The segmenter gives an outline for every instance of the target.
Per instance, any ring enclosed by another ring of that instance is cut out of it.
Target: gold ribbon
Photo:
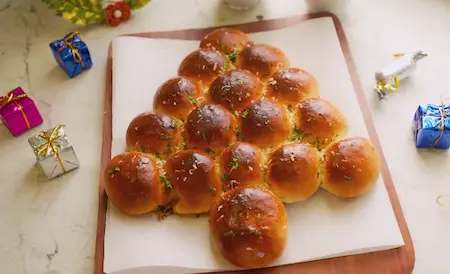
[[[78,31],[75,31],[65,38],[64,39],[64,45],[59,50],[60,52],[66,48],[66,47],[70,49],[73,57],[76,63],[82,64],[81,65],[83,69],[85,66],[81,56],[79,52],[78,51],[79,47],[74,45],[72,40],[74,39],[76,35],[80,35]]]
[[[21,105],[18,101],[24,98],[28,97],[27,94],[23,94],[15,96],[14,97],[13,91],[9,91],[6,96],[1,96],[0,99],[0,109],[1,109],[10,103],[14,103],[18,108],[22,115],[28,128],[30,129],[31,127],[27,116]]]
[[[396,91],[400,86],[400,82],[398,77],[394,77],[393,79],[394,81],[394,85],[390,85],[383,81],[382,80],[377,82],[377,89],[381,90],[385,90]],[[402,53],[396,53],[392,55],[397,58],[402,57],[406,54]]]
[[[46,155],[48,150],[51,149],[53,153],[57,159],[64,173],[66,170],[62,160],[59,154],[59,151],[60,147],[54,144],[54,142],[63,136],[59,134],[59,131],[63,125],[57,125],[53,130],[51,134],[49,134],[45,131],[41,131],[39,135],[39,137],[47,141],[38,147],[38,156],[42,158]]]
[[[439,124],[439,129],[441,132],[440,134],[435,141],[432,146],[433,149],[437,144],[443,135],[445,131],[445,121],[446,117],[449,112],[449,111],[444,112],[444,106],[445,108],[444,101],[450,98],[443,99],[441,95],[441,106],[440,108],[438,107],[440,114],[439,116],[434,114],[425,115],[428,116],[441,117],[440,126]]]

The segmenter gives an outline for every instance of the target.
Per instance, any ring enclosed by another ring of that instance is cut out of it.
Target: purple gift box
[[[10,131],[12,135],[17,136],[26,131],[43,123],[42,117],[33,100],[29,98],[22,88],[18,87],[5,95],[0,97],[0,117],[3,121],[3,122]]]

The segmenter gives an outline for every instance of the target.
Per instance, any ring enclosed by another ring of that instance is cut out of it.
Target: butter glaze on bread
[[[348,131],[348,125],[346,119],[339,109],[336,108],[333,104],[326,100],[321,98],[311,98],[305,100],[298,104],[296,109],[295,126],[304,141],[308,142],[321,149],[325,147],[333,141],[346,135]]]
[[[117,155],[108,163],[104,176],[104,180],[105,190],[111,203],[122,212],[131,215],[138,215],[154,211],[163,200],[162,189],[159,178],[159,172],[152,157],[136,152],[130,152]]]
[[[238,187],[223,194],[222,198],[215,204],[210,213],[209,218],[210,234],[214,245],[224,257],[229,262],[239,267],[248,268],[254,268],[267,266],[280,257],[286,245],[287,231],[287,215],[285,207],[279,199],[270,190],[256,187]]]
[[[214,203],[217,201],[222,193],[222,190],[219,177],[215,169],[215,165],[213,160],[205,154],[191,150],[181,151],[175,154],[166,161],[164,168],[166,172],[166,176],[170,181],[179,198],[173,208],[175,213],[182,214],[199,214],[209,212]]]
[[[319,187],[319,172],[321,163],[319,154],[317,149],[311,145],[306,143],[295,143],[283,145],[271,153],[268,158],[268,165],[267,180],[271,190],[285,203],[291,203],[305,200],[315,193]]]
[[[200,44],[200,48],[208,48],[219,51],[224,54],[227,55],[230,61],[234,62],[239,52],[249,43],[249,39],[247,35],[243,32],[236,29],[224,27],[214,30],[208,34],[201,40]]]
[[[281,50],[275,47],[269,45],[263,44],[255,44],[253,45],[249,44],[242,50],[237,59],[236,63],[237,67],[247,70],[254,74],[262,80],[266,80],[274,73],[279,69],[286,68],[290,66],[290,61]]]
[[[128,151],[139,151],[145,153],[151,153],[157,156],[165,159],[178,149],[180,138],[179,128],[176,121],[170,116],[160,113],[143,113],[134,118],[127,129],[126,139]]]
[[[224,73],[218,76],[212,83],[210,87],[209,92],[212,103],[218,104],[230,110],[241,110],[248,106],[253,101],[261,98],[263,91],[263,87],[260,80],[248,71],[239,69],[235,69]]]
[[[222,176],[222,180],[224,191],[226,191],[235,187],[240,186],[262,185],[264,181],[262,167],[264,157],[261,149],[256,146],[242,142],[238,142],[229,146],[223,153],[220,159],[220,168]]]
[[[320,94],[319,89],[319,85],[315,77],[304,70],[297,68],[288,68],[279,70],[270,77],[267,82],[267,97],[289,104],[295,104],[307,98],[319,97]]]
[[[291,127],[289,123],[285,107],[272,100],[263,100],[265,99],[255,101],[246,108],[241,115],[241,129],[245,141],[256,145],[262,148],[270,147],[278,144],[282,142],[287,138],[288,138],[291,132]]]
[[[326,148],[324,155],[324,163],[322,173],[323,178],[322,187],[336,196],[348,198],[359,196],[366,193],[373,188],[377,181],[380,171],[380,159],[378,153],[375,148],[368,139],[360,137],[355,137],[336,141]]]
[[[224,108],[219,105],[209,104],[205,104],[194,109],[189,115],[184,125],[186,141],[189,148],[202,149],[222,150],[228,146],[236,137],[235,136],[234,130],[236,122],[234,116]]]
[[[225,55],[217,51],[210,49],[199,49],[189,54],[181,63],[178,70],[178,75],[188,77],[194,80],[199,82],[203,86],[207,86],[220,74],[225,71],[232,69],[233,67]]]
[[[201,99],[203,93],[200,86],[194,81],[186,77],[174,77],[163,83],[158,89],[155,95],[154,102],[154,108],[155,112],[159,112],[167,114],[179,119],[185,120],[187,116],[190,112]]]

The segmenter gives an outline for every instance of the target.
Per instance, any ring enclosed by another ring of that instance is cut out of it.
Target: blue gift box
[[[450,145],[450,105],[434,105],[430,104],[428,105],[420,105],[415,113],[413,125],[416,145],[417,148],[430,148],[449,149]]]
[[[78,32],[72,32],[68,34],[62,39],[59,39],[53,42],[49,45],[56,60],[62,69],[64,69],[70,78],[75,77],[84,71],[92,67],[92,60],[87,45],[81,40]]]

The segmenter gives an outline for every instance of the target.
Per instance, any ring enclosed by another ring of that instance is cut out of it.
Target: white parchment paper
[[[363,197],[348,200],[336,198],[322,190],[306,201],[287,206],[289,221],[288,243],[283,255],[274,265],[279,265],[394,248],[404,244],[381,177],[374,190]],[[106,273],[135,274],[151,273],[158,274],[207,272],[236,269],[225,261],[210,247],[207,217],[191,218],[172,216],[162,222],[152,216],[130,217],[122,214],[110,205],[107,214],[107,223],[105,235],[105,248],[104,269]],[[178,65],[185,56],[198,47],[198,42],[127,37],[115,38],[113,45],[113,132],[112,155],[125,151],[125,135],[129,122],[139,113],[152,110],[154,92],[161,83],[171,77],[176,76]],[[279,30],[250,34],[252,40],[259,43],[267,43],[278,47],[285,52],[290,59],[293,66],[304,68],[317,77],[321,87],[321,96],[333,102],[348,118],[350,126],[349,136],[368,136],[332,20],[327,18],[321,18],[303,22],[291,27]]]

